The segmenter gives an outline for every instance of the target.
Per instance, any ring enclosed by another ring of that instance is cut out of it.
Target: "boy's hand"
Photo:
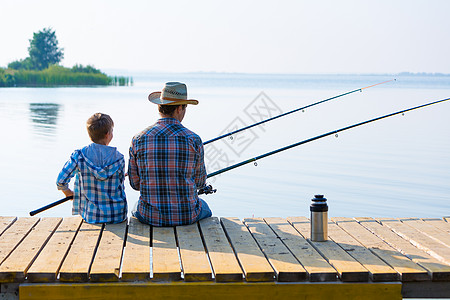
[[[70,189],[65,190],[61,191],[64,193],[66,197],[73,196],[74,194],[74,192]]]

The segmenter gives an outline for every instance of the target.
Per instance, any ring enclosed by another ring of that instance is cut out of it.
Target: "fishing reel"
[[[218,190],[214,189],[213,189],[212,185],[205,185],[204,187],[199,189],[198,191],[198,195],[205,194],[205,195],[214,193]]]

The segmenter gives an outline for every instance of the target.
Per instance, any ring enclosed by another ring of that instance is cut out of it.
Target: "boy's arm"
[[[137,165],[135,149],[134,148],[134,144],[132,143],[129,150],[129,157],[128,172],[128,176],[130,184],[130,186],[134,189],[139,191],[140,189],[140,180],[139,173]]]
[[[73,196],[74,196],[74,192],[69,188],[66,190],[62,190],[62,191],[66,197]]]
[[[74,171],[76,170],[77,166],[75,154],[74,152],[71,156],[71,158],[67,161],[59,174],[56,182],[58,190],[60,190],[67,196],[73,195],[73,192],[70,190],[68,185],[70,180],[74,175]]]

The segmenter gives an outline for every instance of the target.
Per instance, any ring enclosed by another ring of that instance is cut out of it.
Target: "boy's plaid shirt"
[[[163,118],[134,137],[130,148],[129,173],[130,185],[135,189],[140,191],[140,199],[137,208],[142,217],[151,225],[160,226],[171,226],[191,224],[197,221],[201,208],[201,203],[198,197],[197,190],[205,185],[206,175],[203,144],[199,136],[186,128],[178,120],[171,118]]]
[[[127,218],[127,202],[124,187],[125,163],[123,155],[119,154],[122,158],[107,166],[101,168],[96,166],[83,155],[82,150],[75,150],[61,171],[57,179],[57,186],[59,190],[64,190],[68,188],[68,184],[71,178],[76,175],[74,187],[74,214],[80,214],[87,223],[119,223],[123,221]]]

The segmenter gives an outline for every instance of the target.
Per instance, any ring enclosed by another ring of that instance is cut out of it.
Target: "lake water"
[[[90,143],[85,127],[86,119],[96,111],[110,114],[115,123],[114,138],[111,145],[117,147],[128,159],[128,148],[133,135],[154,122],[158,117],[156,106],[147,101],[148,92],[160,90],[165,81],[181,81],[187,83],[189,96],[200,101],[199,106],[189,106],[183,125],[197,133],[206,141],[234,128],[250,124],[272,115],[291,110],[323,99],[394,78],[382,75],[261,75],[206,73],[192,74],[133,74],[135,85],[131,87],[65,88],[0,88],[0,171],[0,215],[27,216],[30,211],[62,198],[63,194],[55,189],[56,176],[72,151]],[[310,199],[316,194],[324,194],[328,200],[330,216],[415,217],[441,217],[450,213],[450,101],[389,118],[323,138],[260,160],[214,177],[209,180],[217,190],[216,194],[204,196],[216,216],[257,217],[280,216],[309,216]],[[217,142],[205,146],[207,168],[210,172],[317,135],[386,114],[425,103],[450,97],[450,76],[396,76],[397,81],[366,89],[290,115]],[[70,216],[72,203],[68,202],[45,212],[39,216]],[[126,193],[131,208],[137,200],[138,195],[126,181]]]

